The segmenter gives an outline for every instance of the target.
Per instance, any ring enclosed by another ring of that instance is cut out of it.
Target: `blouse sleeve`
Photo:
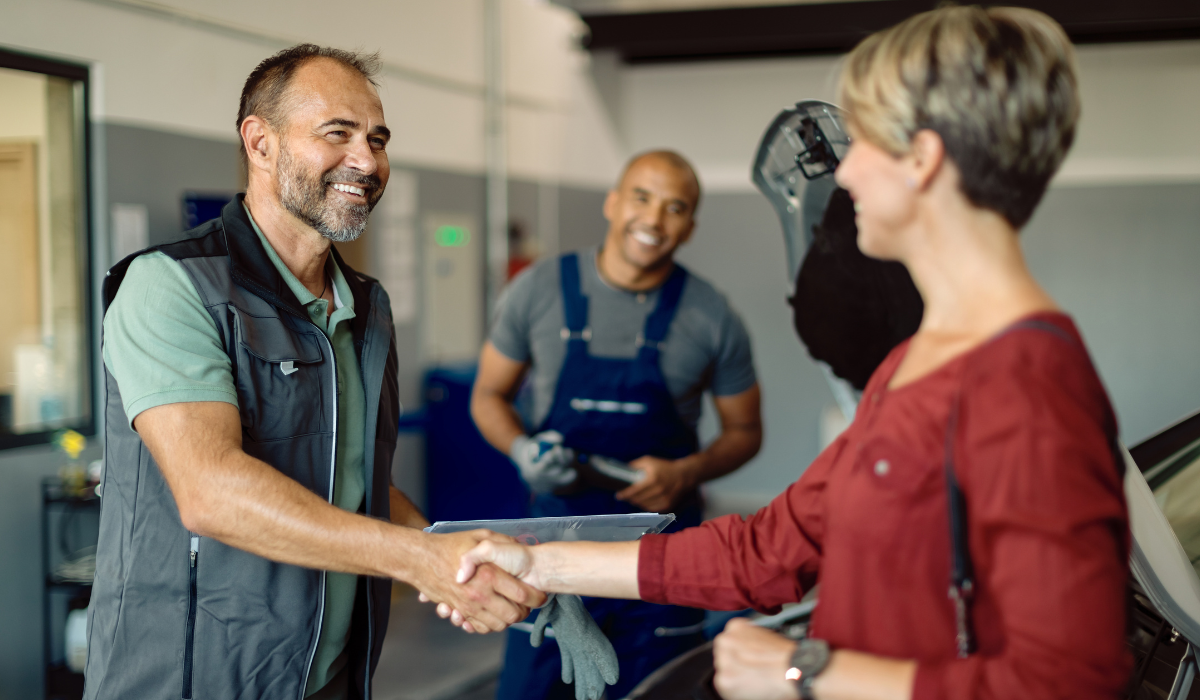
[[[820,563],[824,524],[823,496],[831,467],[846,442],[844,434],[817,457],[800,479],[768,505],[747,519],[737,515],[728,515],[670,535],[658,535],[643,537],[639,551],[638,576],[641,599],[650,602],[681,605],[717,610],[735,610],[750,607],[763,612],[777,612],[784,603],[797,601],[815,584]]]
[[[921,663],[916,676],[913,699],[1118,697],[1126,684],[1131,662],[1124,645],[1125,595],[1129,535],[1121,471],[1115,463],[1109,436],[1116,429],[1104,391],[1083,352],[1051,337],[1044,352],[992,363],[984,372],[968,372],[961,399],[954,455],[966,500],[972,557],[981,578],[973,614],[997,618],[1003,639],[980,640],[980,647],[996,650],[945,663]],[[1057,354],[1058,360],[1047,360],[1045,354]]]

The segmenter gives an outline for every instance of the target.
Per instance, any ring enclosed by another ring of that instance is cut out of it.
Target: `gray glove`
[[[568,684],[574,682],[576,700],[600,700],[607,685],[615,684],[619,677],[618,661],[614,648],[589,614],[579,595],[561,594],[550,594],[533,625],[530,640],[532,647],[539,647],[542,643],[547,625],[551,627],[559,647],[562,663],[562,681]]]
[[[563,436],[556,431],[546,431],[530,437],[521,435],[512,442],[509,455],[518,468],[522,477],[534,493],[549,493],[574,482],[577,476],[573,465],[575,457],[574,451],[562,445]]]

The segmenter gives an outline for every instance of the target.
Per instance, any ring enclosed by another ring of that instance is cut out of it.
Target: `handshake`
[[[470,634],[500,631],[524,619],[532,608],[541,608],[530,633],[530,644],[537,648],[543,643],[548,627],[559,645],[563,683],[574,683],[576,700],[600,700],[606,687],[618,681],[618,661],[612,645],[594,621],[578,595],[542,593],[548,585],[535,570],[532,550],[507,536],[483,529],[459,533],[429,535],[437,563],[419,585],[422,602],[436,602],[438,614]],[[448,564],[457,570],[448,577]],[[446,583],[451,577],[455,584]]]

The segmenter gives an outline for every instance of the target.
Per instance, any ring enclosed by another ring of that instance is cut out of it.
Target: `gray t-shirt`
[[[689,273],[677,311],[661,348],[660,366],[683,421],[694,428],[701,416],[703,392],[708,389],[714,396],[731,396],[748,390],[756,381],[749,336],[743,323],[724,296],[706,281]],[[536,428],[550,411],[567,347],[560,334],[565,325],[560,279],[560,261],[556,257],[543,260],[522,272],[507,286],[498,303],[489,339],[502,354],[516,361],[531,363],[529,375],[532,404],[529,417]],[[644,328],[646,319],[658,303],[659,289],[641,293],[614,288],[600,278],[595,263],[598,246],[578,253],[582,294],[589,299],[590,354],[600,357],[629,358],[637,356],[637,336]]]

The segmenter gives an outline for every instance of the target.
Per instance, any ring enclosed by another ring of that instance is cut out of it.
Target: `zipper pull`
[[[199,538],[198,536],[192,536],[190,539],[190,552],[189,550],[190,564],[191,568],[195,568],[197,559]]]

